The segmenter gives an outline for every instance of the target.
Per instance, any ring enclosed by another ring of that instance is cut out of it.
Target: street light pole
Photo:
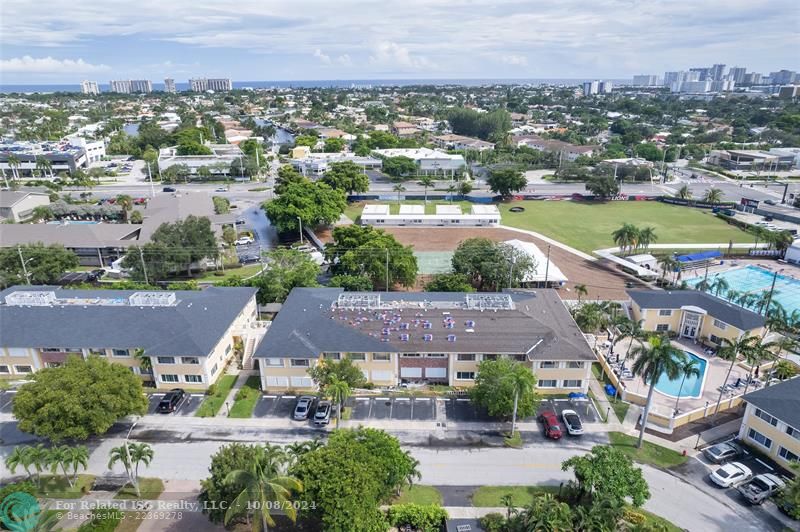
[[[544,284],[544,288],[547,288],[548,279],[549,275],[549,270],[550,256],[551,246],[552,245],[548,244],[547,255],[546,266]]]
[[[300,243],[302,246],[303,242],[303,235],[302,220],[300,216],[297,217],[299,224],[299,229]]]
[[[26,261],[25,261],[22,253],[21,246],[18,246],[17,248],[24,275],[26,280],[26,282],[29,286],[31,283],[29,274],[27,270]]]
[[[767,316],[772,299],[778,274],[784,270],[782,269],[780,270],[776,270],[774,273],[772,282],[768,297],[767,302],[764,309],[764,316]]]

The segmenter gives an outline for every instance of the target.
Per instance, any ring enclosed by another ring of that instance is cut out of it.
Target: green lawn
[[[63,476],[42,476],[41,481],[41,486],[38,491],[41,497],[69,499],[77,499],[82,497],[85,491],[88,492],[93,485],[95,476],[91,475],[79,474],[74,486],[70,486],[68,480]]]
[[[615,412],[619,421],[622,422],[624,419],[630,406],[630,403],[622,401],[619,397],[615,402],[613,397],[607,397],[610,403],[612,408]],[[602,366],[598,363],[593,363],[591,367],[594,377],[604,386],[607,384],[612,384],[609,378],[602,370]]]
[[[641,449],[636,448],[638,438],[633,436],[618,432],[609,432],[609,436],[610,444],[619,449],[629,456],[635,461],[660,467],[668,468],[683,464],[687,461],[687,458],[677,451],[660,446],[645,440]]]
[[[500,205],[503,225],[539,232],[585,252],[615,246],[610,234],[626,222],[642,227],[647,226],[653,227],[658,238],[657,243],[707,243],[752,242],[752,236],[726,223],[704,210],[664,204],[656,201],[620,201],[604,203],[594,203],[563,201],[519,201]],[[508,209],[518,206],[525,207],[525,212],[512,214]]]
[[[198,281],[209,282],[218,282],[225,281],[236,276],[244,278],[257,274],[261,269],[261,264],[251,264],[249,265],[233,268],[226,268],[224,272],[211,271],[203,273],[200,277],[193,278]],[[215,274],[220,273],[220,275]]]
[[[234,418],[251,418],[253,410],[261,394],[260,387],[260,378],[257,376],[250,376],[236,395],[236,399],[230,410],[229,417]]]
[[[114,499],[130,499],[153,500],[157,499],[160,496],[164,489],[164,485],[161,479],[157,478],[140,478],[139,483],[141,496],[137,496],[135,488],[132,486],[128,485],[124,487],[115,495]]]
[[[211,417],[215,416],[223,404],[235,382],[237,377],[236,375],[223,375],[216,383],[216,394],[207,396],[196,412],[196,417]]]
[[[665,532],[682,532],[683,530],[666,519],[641,508],[637,508],[629,507],[631,511],[633,511],[643,515],[646,517],[645,525],[649,525],[649,527],[645,526],[644,529],[649,530],[661,530]]]
[[[393,500],[393,504],[407,504],[411,503],[423,505],[441,505],[443,501],[441,494],[435,487],[423,485],[414,485],[410,488],[404,488],[399,496]]]
[[[519,507],[525,506],[533,502],[534,498],[540,495],[547,494],[558,494],[559,486],[481,486],[474,491],[472,495],[472,505],[476,507],[503,507],[502,497],[509,494],[512,498],[512,506]]]

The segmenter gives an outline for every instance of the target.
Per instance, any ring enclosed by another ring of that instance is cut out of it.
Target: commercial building
[[[232,164],[243,156],[242,150],[235,144],[214,144],[206,143],[205,145],[213,152],[209,155],[178,155],[178,146],[159,149],[158,167],[162,172],[166,169],[174,165],[187,165],[191,174],[196,174],[199,167],[207,167],[212,174],[226,175],[230,174]]]
[[[339,288],[294,288],[255,352],[263,389],[270,391],[315,389],[307,371],[323,360],[350,359],[375,386],[395,386],[403,382],[451,385],[464,388],[473,386],[480,361],[508,357],[530,367],[537,377],[539,391],[546,393],[587,392],[591,365],[596,358],[565,306],[554,291],[507,291],[502,293],[372,292],[345,292]]]
[[[777,72],[770,73],[770,80],[772,84],[778,85],[791,84],[798,80],[798,76],[796,72],[784,69]]]
[[[165,92],[168,93],[175,93],[177,92],[175,82],[173,78],[165,78],[164,82]]]
[[[0,375],[27,375],[43,368],[60,366],[71,356],[83,357],[98,356],[127,367],[158,388],[167,389],[176,387],[204,389],[215,382],[235,355],[241,356],[246,364],[265,331],[263,323],[259,322],[254,287],[214,287],[193,291],[75,290],[52,286],[14,286],[0,293]],[[150,368],[141,363],[149,358]],[[244,350],[236,354],[238,344]]]
[[[584,96],[588,96],[595,95],[599,93],[599,81],[595,80],[596,81],[583,82],[583,92]]]
[[[190,90],[194,92],[205,92],[210,90],[219,92],[230,91],[232,90],[232,81],[228,78],[198,78],[189,80]]]
[[[0,170],[19,177],[26,175],[31,176],[37,169],[37,158],[49,160],[51,166],[48,171],[55,174],[61,171],[73,172],[80,167],[86,167],[88,163],[86,149],[82,146],[74,144],[74,139],[64,139],[58,142],[29,142],[25,141],[0,143]]]
[[[728,73],[727,78],[732,81],[739,85],[745,82],[746,71],[746,67],[731,67]]]
[[[646,86],[644,87],[654,86],[658,85],[658,75],[635,75],[633,77],[632,84],[635,86]]]
[[[81,93],[89,95],[98,95],[100,92],[97,81],[82,80],[81,83]]]
[[[800,459],[800,379],[793,378],[778,384],[775,384],[747,394],[743,399],[747,404],[739,433],[739,439],[766,454],[787,469]]]
[[[787,249],[784,256],[784,260],[789,263],[800,265],[800,240],[795,240]]]
[[[778,93],[778,97],[782,99],[794,99],[800,96],[800,85],[788,85],[784,86],[781,86]]]
[[[708,163],[717,165],[727,169],[741,171],[753,171],[788,170],[794,167],[797,161],[797,154],[791,151],[769,151],[769,152],[758,150],[713,150],[708,157]]]
[[[501,216],[498,208],[494,205],[486,205],[478,204],[472,205],[469,214],[463,213],[461,207],[457,205],[436,205],[434,214],[425,214],[425,205],[400,205],[398,214],[391,214],[390,205],[385,205],[368,204],[363,207],[360,223],[364,225],[385,226],[437,226],[444,227],[451,226],[455,227],[476,226],[496,226],[500,224]]]
[[[87,164],[102,160],[106,155],[105,142],[102,140],[90,140],[77,135],[71,135],[64,138],[70,145],[80,147],[85,151]]]
[[[492,143],[479,139],[453,134],[447,134],[432,137],[433,144],[440,148],[452,150],[471,150],[478,151],[493,150],[495,145]]]
[[[415,161],[418,168],[418,173],[426,175],[434,175],[453,176],[464,169],[466,164],[463,156],[459,154],[450,154],[437,150],[426,148],[394,148],[392,149],[379,149],[373,150],[373,154],[380,157],[396,157],[400,156],[407,157]]]
[[[695,339],[720,346],[722,339],[735,340],[744,334],[753,335],[762,334],[765,321],[763,316],[704,292],[694,290],[664,291],[643,290],[627,292],[631,299],[632,318],[636,321],[642,320],[642,325],[644,330],[662,333],[672,332],[683,338]]]
[[[23,222],[31,217],[33,210],[37,207],[50,205],[49,195],[44,193],[4,190],[0,191],[0,222],[5,222],[9,221],[15,223]]]
[[[382,166],[382,160],[374,157],[367,157],[358,156],[352,153],[312,153],[308,148],[303,146],[294,148],[291,153],[292,157],[289,164],[304,175],[309,176],[320,176],[326,172],[332,163],[345,162],[350,161],[366,170],[379,170]]]

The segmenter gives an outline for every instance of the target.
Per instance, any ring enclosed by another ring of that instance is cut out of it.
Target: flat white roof
[[[368,204],[364,206],[362,211],[362,215],[389,215],[390,210],[389,205],[375,204]]]
[[[407,204],[400,205],[399,214],[402,215],[406,215],[411,214],[415,215],[420,214],[425,214],[425,208],[423,205]]]
[[[505,243],[512,246],[517,249],[526,253],[534,259],[535,265],[535,269],[528,274],[523,280],[523,282],[544,282],[546,277],[548,282],[566,282],[568,279],[554,263],[550,260],[548,266],[548,258],[535,244],[515,239],[505,241]]]
[[[476,204],[471,207],[472,214],[481,215],[485,215],[490,214],[499,215],[500,213],[498,208],[494,205],[486,205]]]
[[[626,257],[626,259],[636,264],[646,263],[651,262],[657,262],[657,259],[653,255],[649,254],[637,254],[639,255],[634,255]]]
[[[462,213],[461,207],[458,205],[436,205],[436,215],[461,215]]]

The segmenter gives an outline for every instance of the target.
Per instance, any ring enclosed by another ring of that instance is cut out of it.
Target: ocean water
[[[296,87],[301,88],[357,88],[428,85],[478,86],[495,85],[562,85],[575,86],[580,85],[585,81],[591,81],[591,78],[566,78],[508,79],[489,78],[483,79],[423,79],[372,79],[350,80],[295,80],[273,81],[233,81],[233,88],[238,89],[252,88],[257,89],[284,88]],[[27,93],[80,92],[80,84],[6,84],[0,85],[0,93]],[[176,87],[178,91],[187,91],[190,84],[177,82]],[[630,84],[630,79],[609,80],[616,85]],[[164,87],[163,83],[153,82],[153,91],[163,91]],[[100,92],[107,92],[110,84],[99,84]]]

